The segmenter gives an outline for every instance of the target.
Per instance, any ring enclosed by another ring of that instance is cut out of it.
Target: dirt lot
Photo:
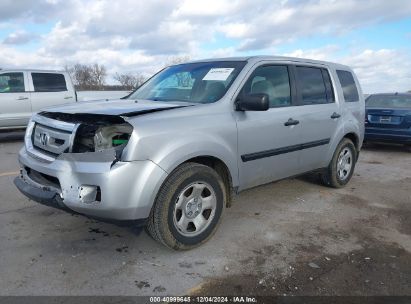
[[[229,295],[411,295],[411,151],[401,147],[374,145],[363,150],[353,180],[346,188],[337,190],[323,187],[318,184],[314,175],[274,183],[246,191],[236,197],[232,208],[226,210],[223,220],[215,236],[200,248],[187,252],[173,252],[154,242],[146,233],[97,222],[81,216],[74,216],[30,202],[13,187],[12,181],[18,169],[16,154],[22,145],[21,134],[0,134],[0,295],[182,295],[186,294]]]

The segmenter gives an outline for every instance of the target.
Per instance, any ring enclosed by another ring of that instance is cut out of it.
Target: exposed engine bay
[[[67,148],[64,152],[76,153],[95,152],[100,152],[105,150],[114,148],[117,156],[120,156],[121,152],[128,142],[129,139],[134,128],[121,117],[115,116],[96,114],[73,114],[49,112],[43,112],[39,114],[45,117],[64,122],[72,123],[77,125],[74,137],[70,147]],[[58,143],[58,140],[54,140],[54,143]],[[47,146],[43,148],[47,151]]]

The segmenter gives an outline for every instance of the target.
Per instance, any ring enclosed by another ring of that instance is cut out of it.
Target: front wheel
[[[161,188],[158,194],[154,205],[151,212],[147,228],[150,235],[156,240],[168,247],[177,250],[184,250],[193,248],[200,245],[210,238],[215,231],[218,224],[224,208],[225,189],[223,181],[216,171],[209,167],[198,163],[185,163],[172,172]]]
[[[349,182],[352,177],[357,159],[356,158],[356,149],[353,143],[350,139],[344,138],[339,144],[336,149],[334,153],[333,157],[328,167],[325,172],[320,175],[322,183],[328,186],[336,188],[340,188],[344,186]]]

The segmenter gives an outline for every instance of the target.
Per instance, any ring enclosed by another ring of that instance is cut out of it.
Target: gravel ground
[[[144,231],[128,228],[123,228],[68,214],[30,202],[15,189],[12,182],[18,168],[16,154],[22,143],[21,133],[8,134],[0,133],[0,269],[0,295],[182,295],[186,294],[223,295],[411,295],[411,151],[401,146],[389,146],[373,145],[363,150],[353,178],[346,188],[337,190],[320,186],[315,175],[285,180],[245,191],[236,197],[232,207],[226,211],[219,229],[213,238],[201,247],[187,252],[173,252],[153,241]]]

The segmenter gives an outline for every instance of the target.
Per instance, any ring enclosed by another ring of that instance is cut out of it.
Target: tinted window
[[[24,78],[23,73],[3,73],[5,74],[0,74],[0,93],[1,93],[25,92],[24,82]]]
[[[411,108],[411,95],[372,95],[367,99],[366,103],[367,107],[389,108]]]
[[[34,89],[37,92],[54,92],[67,91],[66,83],[65,80],[64,75],[60,74],[50,73],[32,73],[32,77],[33,81]]]
[[[337,70],[337,74],[343,91],[344,98],[346,102],[354,102],[359,101],[359,96],[358,92],[353,76],[350,72],[341,70]]]
[[[287,106],[291,105],[291,92],[290,87],[289,74],[287,66],[263,66],[257,68],[253,73],[246,83],[242,90],[241,95],[244,96],[250,94],[264,93],[268,95],[269,99],[270,107],[276,107]]]
[[[327,99],[329,103],[335,102],[334,92],[332,84],[329,73],[326,69],[322,69],[322,74],[324,81],[326,89]]]
[[[297,76],[299,81],[300,91],[302,99],[303,104],[307,105],[314,104],[323,104],[328,102],[327,95],[327,90],[323,78],[322,69],[318,68],[310,67],[297,67]]]

